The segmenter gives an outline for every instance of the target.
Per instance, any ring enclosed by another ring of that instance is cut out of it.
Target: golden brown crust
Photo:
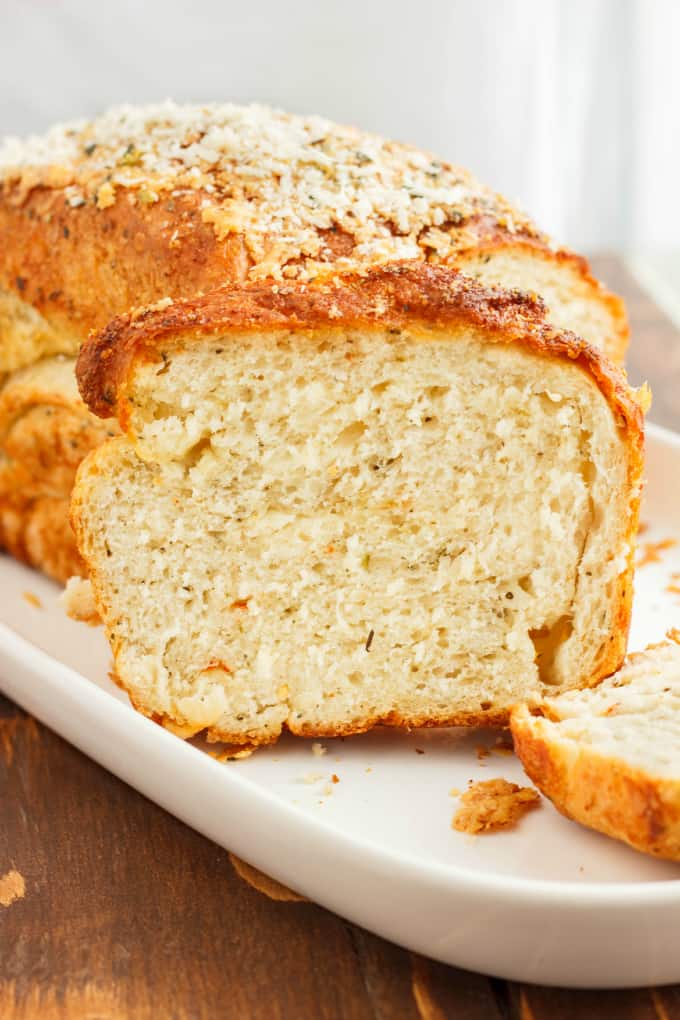
[[[0,184],[0,284],[37,310],[54,329],[71,343],[84,341],[90,330],[100,328],[120,312],[170,296],[188,296],[222,283],[244,281],[248,264],[243,242],[239,237],[219,242],[213,228],[201,219],[200,195],[194,193],[167,198],[153,206],[132,205],[121,196],[114,206],[103,211],[92,204],[74,208],[69,205],[63,190],[38,186],[25,195],[17,185]]]
[[[416,262],[405,262],[374,268],[361,275],[345,275],[326,282],[305,283],[252,283],[237,287],[220,287],[206,294],[119,317],[87,342],[79,356],[77,374],[82,396],[93,412],[103,417],[125,413],[119,405],[136,359],[162,361],[163,346],[197,338],[268,329],[285,331],[338,330],[349,328],[401,329],[409,327],[445,328],[460,324],[484,330],[489,341],[522,344],[536,353],[573,361],[590,373],[637,443],[641,440],[642,412],[624,378],[597,349],[569,332],[556,330],[545,321],[545,304],[535,295],[485,287],[453,269]]]
[[[22,198],[0,183],[0,286],[44,317],[38,329],[45,352],[73,351],[88,335],[128,309],[142,307],[167,297],[185,298],[224,284],[243,284],[253,264],[242,236],[236,235],[220,241],[211,226],[202,220],[200,196],[194,193],[167,198],[149,208],[119,200],[112,208],[101,210],[92,205],[74,209],[69,206],[62,192],[39,187]],[[463,247],[441,263],[465,271],[468,262],[482,255],[522,250],[550,262],[567,263],[609,310],[612,318],[612,335],[607,354],[618,363],[623,361],[630,334],[623,300],[603,287],[592,275],[586,260],[565,250],[554,251],[539,237],[518,237],[484,217],[469,223]],[[327,239],[329,271],[335,257],[350,258],[354,243],[339,231]],[[8,344],[16,319],[0,319],[0,342]],[[428,263],[437,264],[437,255],[429,252]]]
[[[72,362],[65,364],[43,365],[15,374],[0,393],[0,545],[17,558],[38,568],[61,582],[85,569],[69,521],[70,495],[78,466],[87,453],[117,431],[115,424],[102,422],[89,413],[79,398],[72,381]],[[64,371],[71,385],[64,386]]]
[[[555,249],[526,216],[463,170],[406,146],[314,118],[301,118],[255,108],[164,108],[117,112],[65,131],[47,146],[27,144],[0,153],[0,284],[43,315],[44,352],[60,351],[59,336],[71,345],[124,311],[168,297],[185,297],[221,284],[240,284],[248,278],[309,279],[332,272],[349,272],[400,259],[411,258],[463,268],[473,259],[507,252],[530,254],[557,265],[568,265],[588,297],[611,315],[610,356],[623,357],[628,333],[622,302],[593,279],[586,261],[570,252]],[[11,342],[11,331],[0,323],[0,345]],[[228,139],[216,137],[226,125]]]
[[[511,725],[515,747],[527,774],[562,814],[586,826],[629,844],[636,849],[660,857],[680,861],[680,781],[655,779],[621,760],[604,757],[584,747],[575,755],[570,755],[562,740],[551,740],[527,706],[520,706],[512,712]]]
[[[579,281],[585,292],[591,299],[596,297],[607,309],[611,322],[611,330],[604,352],[615,364],[623,366],[630,338],[630,327],[625,303],[622,297],[610,291],[593,276],[588,259],[567,249],[553,249],[541,237],[515,237],[511,239],[498,232],[490,232],[487,237],[479,236],[476,248],[458,251],[455,258],[444,263],[467,273],[470,262],[477,262],[486,255],[494,256],[510,250],[516,253],[523,252],[531,257],[569,267]]]

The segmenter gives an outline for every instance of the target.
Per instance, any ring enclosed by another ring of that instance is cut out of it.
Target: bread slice
[[[52,353],[75,354],[91,328],[103,328],[116,314],[169,297],[189,296],[218,285],[260,279],[309,281],[324,275],[351,272],[397,260],[416,259],[455,266],[488,283],[540,293],[546,301],[552,322],[587,338],[617,362],[623,359],[629,333],[623,303],[593,279],[585,259],[554,247],[526,216],[463,170],[416,149],[316,117],[294,116],[260,106],[213,105],[189,107],[167,103],[153,106],[116,108],[93,120],[56,126],[44,136],[6,140],[0,147],[0,375]]]
[[[68,517],[71,491],[78,465],[87,453],[106,439],[119,433],[116,421],[103,421],[89,412],[80,398],[75,380],[74,359],[55,356],[13,373],[0,393],[0,545],[17,558],[39,568],[59,582],[84,570]]]
[[[562,813],[584,825],[625,842],[641,852],[680,861],[680,631],[672,631],[667,642],[650,646],[643,652],[630,655],[621,670],[603,681],[595,690],[573,691],[544,699],[531,707],[523,704],[512,711],[511,724],[516,750],[529,777]]]
[[[506,722],[509,706],[532,693],[592,684],[618,667],[624,654],[631,596],[631,560],[638,508],[642,435],[640,408],[620,375],[589,345],[544,324],[540,303],[522,294],[489,291],[451,270],[415,263],[314,284],[253,284],[118,320],[85,347],[79,361],[80,388],[97,414],[116,414],[127,434],[89,455],[79,472],[71,515],[114,653],[116,675],[138,709],[186,734],[206,729],[210,737],[238,743],[271,742],[285,728],[306,735],[352,734],[380,723],[407,726]]]

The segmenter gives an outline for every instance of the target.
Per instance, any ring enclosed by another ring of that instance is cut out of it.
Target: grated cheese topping
[[[169,102],[142,107],[119,106],[93,120],[57,125],[41,137],[7,138],[0,144],[0,181],[16,183],[27,192],[37,186],[65,189],[65,202],[74,209],[93,202],[102,211],[124,198],[145,207],[183,193],[198,192],[203,221],[212,225],[220,241],[234,235],[242,236],[251,259],[251,277],[312,279],[332,262],[334,271],[408,258],[443,260],[478,242],[480,218],[493,227],[528,237],[541,237],[531,223],[500,196],[478,183],[468,172],[411,147],[313,116],[303,117],[258,105],[179,105]],[[333,237],[348,243],[333,247]]]

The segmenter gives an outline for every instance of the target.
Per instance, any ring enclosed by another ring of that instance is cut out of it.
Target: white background
[[[40,131],[54,121],[93,113],[114,102],[158,99],[264,101],[300,112],[316,112],[427,147],[470,168],[481,178],[515,199],[560,240],[586,250],[678,247],[680,217],[680,4],[677,0],[269,0],[151,0],[145,4],[128,0],[0,0],[0,134]]]

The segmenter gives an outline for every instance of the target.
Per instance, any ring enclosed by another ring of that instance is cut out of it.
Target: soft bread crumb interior
[[[549,720],[535,720],[549,738],[571,745],[570,751],[576,756],[586,750],[595,751],[604,757],[624,760],[628,766],[665,778],[677,779],[680,772],[680,644],[668,643],[630,657],[622,669],[593,690],[568,692],[556,699],[548,698],[545,702]]]
[[[575,364],[530,353],[521,346],[488,343],[468,329],[417,335],[395,331],[254,334],[193,341],[163,352],[163,361],[139,367],[130,392],[131,427],[136,443],[115,439],[87,460],[77,493],[80,537],[116,655],[116,670],[141,709],[236,739],[273,739],[284,725],[296,732],[322,734],[362,728],[378,720],[409,723],[475,720],[502,711],[528,694],[587,682],[601,660],[615,624],[617,576],[626,568],[629,505],[627,452],[608,404],[590,377]]]

